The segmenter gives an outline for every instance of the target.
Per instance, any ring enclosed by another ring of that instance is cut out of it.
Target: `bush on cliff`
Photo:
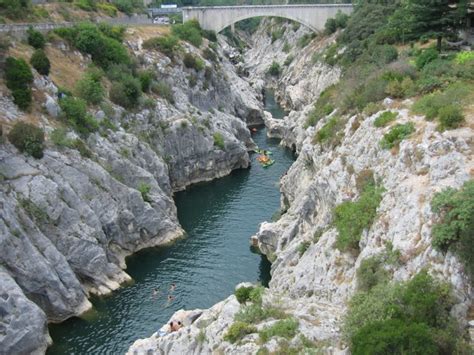
[[[142,90],[141,89],[141,84],[139,80],[129,75],[125,75],[120,81],[114,82],[109,94],[111,101],[125,108],[133,108],[138,105]]]
[[[338,232],[336,247],[343,251],[359,249],[359,242],[364,229],[370,228],[376,216],[376,211],[382,199],[383,188],[374,183],[370,183],[364,187],[362,192],[357,200],[344,202],[337,206],[334,210],[334,224]]]
[[[344,332],[350,344],[350,349],[354,355],[363,354],[400,354],[404,353],[417,354],[440,354],[463,353],[462,341],[459,328],[455,320],[450,315],[450,311],[454,303],[449,286],[432,278],[425,270],[416,275],[409,281],[401,283],[383,283],[378,285],[366,292],[358,293],[351,299],[344,326]]]
[[[6,85],[10,90],[14,99],[15,104],[21,109],[25,110],[30,106],[32,99],[32,95],[30,86],[33,81],[33,75],[29,66],[25,60],[8,57],[5,62],[5,75]]]
[[[105,69],[106,68],[113,64],[124,64],[129,65],[131,61],[126,48],[117,38],[120,31],[108,30],[101,31],[100,28],[93,24],[86,23],[82,23],[70,28],[62,28],[54,30],[54,32],[68,41],[72,45],[82,52],[91,55],[92,60],[99,66]]]
[[[143,42],[143,48],[148,49],[155,49],[160,51],[169,57],[173,57],[173,56],[180,47],[179,45],[179,41],[177,37],[173,35],[163,35],[165,36],[155,37],[151,38]]]
[[[36,49],[41,49],[45,48],[46,40],[42,33],[33,29],[34,28],[30,26],[27,31],[27,38],[28,44],[35,48]]]
[[[45,52],[41,49],[37,49],[33,54],[30,59],[30,63],[32,67],[36,69],[39,74],[44,75],[48,75],[50,70],[51,65],[49,60]]]
[[[203,40],[202,37],[202,33],[200,25],[197,20],[191,20],[181,24],[177,24],[172,26],[172,34],[182,40],[186,41],[199,48],[201,45]]]
[[[43,156],[44,131],[40,128],[31,124],[23,122],[17,122],[13,127],[9,133],[8,136],[9,141],[20,151],[30,155],[37,159],[41,159]]]
[[[95,70],[89,70],[84,76],[84,77],[77,82],[76,89],[77,95],[88,103],[91,104],[96,105],[101,103],[105,95],[105,91],[101,83],[102,75],[99,71]]]
[[[432,210],[436,214],[438,219],[432,230],[433,246],[437,249],[444,252],[450,250],[456,254],[464,265],[467,272],[473,282],[474,280],[474,181],[473,179],[464,183],[464,185],[459,189],[448,188],[436,194],[431,203]]]
[[[62,117],[76,129],[80,133],[86,135],[92,132],[97,131],[99,126],[97,121],[89,114],[87,112],[87,106],[86,102],[82,99],[69,96],[61,99],[59,103],[62,111]]]

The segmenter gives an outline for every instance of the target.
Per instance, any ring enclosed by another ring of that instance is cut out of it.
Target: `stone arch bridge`
[[[203,29],[219,32],[239,21],[253,17],[270,16],[286,18],[301,23],[316,32],[323,30],[327,19],[334,17],[338,11],[348,14],[352,13],[353,7],[351,4],[314,4],[308,5],[295,4],[291,5],[259,5],[237,6],[186,7],[182,7],[183,22],[195,19],[197,19]]]

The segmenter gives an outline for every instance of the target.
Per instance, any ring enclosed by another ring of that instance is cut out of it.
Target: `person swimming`
[[[157,297],[159,293],[159,288],[154,288],[152,292],[152,297],[153,299],[157,298]]]
[[[176,288],[176,284],[175,283],[171,283],[169,290],[171,292],[173,292]]]
[[[174,301],[173,300],[175,299],[174,296],[170,295],[169,294],[167,298],[168,302]]]

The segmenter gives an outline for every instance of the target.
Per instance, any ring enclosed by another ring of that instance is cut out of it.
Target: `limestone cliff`
[[[51,139],[52,130],[61,125],[57,117],[61,114],[57,99],[58,83],[72,82],[92,61],[56,38],[45,50],[53,61],[52,72],[49,78],[36,74],[33,88],[35,104],[31,113],[23,113],[16,108],[5,86],[0,83],[0,120],[4,134],[16,121],[25,120],[37,124],[47,132],[47,146],[42,159],[37,160],[19,153],[5,138],[0,143],[0,268],[1,273],[0,296],[0,353],[43,353],[49,341],[46,322],[59,322],[82,313],[92,307],[87,296],[108,294],[130,279],[125,270],[125,257],[143,248],[169,243],[183,234],[171,194],[195,182],[210,180],[228,174],[231,170],[249,167],[248,150],[255,146],[245,123],[262,119],[261,104],[257,99],[258,94],[243,80],[239,78],[219,45],[214,46],[215,61],[202,59],[208,69],[198,72],[183,65],[182,55],[172,60],[160,52],[142,49],[143,40],[155,35],[152,28],[128,29],[126,43],[142,69],[152,71],[172,89],[173,102],[150,94],[149,103],[134,111],[128,111],[108,101],[104,107],[89,110],[104,128],[88,137],[80,154],[78,150],[54,145]],[[31,49],[18,41],[13,41],[10,55],[29,57]],[[201,58],[201,50],[182,42],[182,53],[191,53]],[[222,137],[222,143],[216,146],[215,135]],[[77,136],[71,130],[66,137],[73,139]],[[146,186],[146,191],[139,191],[140,186]]]
[[[435,217],[429,205],[434,194],[447,186],[457,188],[472,177],[474,169],[473,155],[474,137],[471,126],[441,133],[434,124],[410,113],[411,100],[397,102],[386,98],[382,111],[369,115],[345,116],[336,144],[321,144],[314,141],[314,133],[338,113],[334,112],[319,121],[315,127],[306,127],[305,123],[315,101],[323,90],[338,80],[341,72],[318,61],[317,53],[335,38],[316,39],[302,49],[295,44],[304,34],[303,29],[298,35],[288,26],[283,37],[272,42],[265,21],[252,38],[254,46],[244,54],[245,63],[255,87],[263,87],[261,80],[273,60],[280,62],[290,54],[293,58],[278,80],[267,77],[267,81],[273,84],[281,101],[291,112],[282,120],[275,120],[266,112],[265,121],[271,135],[282,138],[282,144],[297,150],[298,158],[285,176],[281,179],[282,215],[278,221],[261,223],[259,232],[251,239],[272,261],[272,279],[263,296],[263,305],[278,308],[299,321],[298,334],[286,346],[302,349],[307,339],[323,353],[337,353],[349,351],[341,335],[342,319],[347,308],[347,301],[355,293],[357,285],[356,272],[362,261],[368,257],[396,251],[398,261],[388,266],[394,280],[406,280],[426,267],[433,276],[451,283],[457,302],[452,312],[465,326],[474,293],[461,264],[453,254],[445,255],[434,250],[431,243],[431,231]],[[256,332],[276,322],[272,316],[255,324],[256,328],[235,344],[223,339],[233,322],[234,317],[242,308],[234,295],[207,310],[193,323],[174,333],[161,337],[156,334],[147,339],[138,340],[129,350],[129,354],[153,353],[234,354],[254,354],[263,348]],[[369,174],[383,186],[384,190],[373,225],[364,231],[360,243],[360,254],[342,252],[335,247],[337,232],[332,223],[334,207],[341,202],[355,200],[360,194],[360,181]],[[379,142],[390,127],[375,128],[373,122],[386,108],[397,113],[396,123],[414,122],[416,132],[409,139],[402,141],[398,149],[386,150],[381,148]],[[274,338],[264,344],[266,353],[281,350],[281,344]],[[282,53],[285,40],[292,48],[289,53]]]

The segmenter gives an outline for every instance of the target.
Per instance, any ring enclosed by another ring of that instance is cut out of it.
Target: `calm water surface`
[[[229,176],[207,183],[199,184],[185,191],[177,193],[175,197],[179,220],[188,236],[169,247],[147,249],[127,259],[127,271],[134,280],[133,284],[122,288],[107,297],[92,299],[94,310],[83,318],[75,318],[58,325],[51,325],[50,330],[54,343],[47,354],[123,354],[136,339],[150,336],[166,322],[175,311],[182,309],[207,308],[230,295],[237,283],[244,281],[259,281],[265,284],[269,281],[270,264],[264,257],[251,252],[248,240],[258,229],[259,223],[270,219],[273,213],[278,210],[280,197],[278,181],[295,159],[291,152],[278,146],[278,140],[267,139],[265,130],[260,130],[252,137],[261,148],[271,149],[276,163],[265,170],[253,158],[252,169],[235,171]],[[166,300],[169,285],[174,282],[177,286],[174,292],[175,300],[168,305]],[[155,300],[151,294],[156,287],[161,290]]]

